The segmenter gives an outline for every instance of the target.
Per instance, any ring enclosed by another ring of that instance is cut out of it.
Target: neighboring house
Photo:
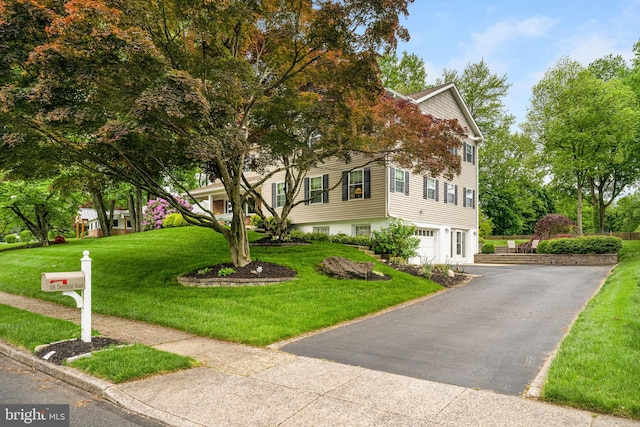
[[[386,226],[388,218],[401,218],[417,226],[416,235],[420,240],[419,255],[410,261],[414,263],[472,262],[478,246],[478,148],[483,136],[453,83],[430,88],[405,97],[393,91],[389,91],[393,96],[411,100],[417,104],[425,114],[444,119],[458,119],[469,135],[459,153],[462,158],[461,174],[449,181],[439,177],[419,176],[392,165],[368,164],[365,158],[355,156],[348,165],[337,158],[309,171],[305,180],[303,194],[297,196],[299,200],[308,200],[293,209],[290,218],[293,225],[301,231],[330,234],[367,235]],[[222,215],[230,214],[220,182],[190,192],[196,199],[207,200],[214,213]],[[272,176],[259,190],[265,200],[270,200],[274,207],[282,206],[284,198],[284,172]],[[250,215],[255,208],[247,206],[245,214]],[[330,191],[324,191],[333,187],[342,178],[341,185]]]
[[[103,235],[96,210],[91,208],[80,208],[78,214],[83,222],[84,224],[84,230],[87,234],[88,237],[103,237]],[[129,217],[129,210],[113,210],[112,221],[112,226],[111,235],[117,235],[132,233],[132,226]],[[109,216],[109,212],[107,212],[108,218]]]

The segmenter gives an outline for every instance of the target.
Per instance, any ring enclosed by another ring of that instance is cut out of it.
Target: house
[[[79,208],[78,217],[76,221],[80,218],[82,226],[82,230],[86,232],[88,237],[103,237],[102,231],[99,223],[97,211],[92,208]],[[113,212],[111,217],[112,225],[111,235],[127,234],[132,232],[132,226],[129,217],[129,210],[115,210]],[[109,212],[106,213],[109,217]]]
[[[420,240],[419,255],[410,261],[414,263],[471,263],[478,247],[478,148],[483,136],[453,83],[430,88],[405,97],[391,90],[391,95],[415,102],[425,114],[444,119],[456,118],[466,128],[468,135],[459,154],[462,158],[460,174],[449,182],[441,177],[419,176],[392,165],[368,164],[365,158],[355,156],[348,165],[337,158],[307,172],[303,193],[296,196],[305,202],[294,208],[290,216],[292,224],[299,231],[330,234],[370,235],[372,231],[386,227],[389,218],[401,218],[417,226],[416,235]],[[190,192],[197,200],[207,200],[213,212],[222,216],[230,214],[224,191],[219,182]],[[272,206],[282,206],[284,198],[283,172],[275,175],[265,182],[260,189],[263,199],[272,201]],[[246,206],[246,216],[253,214],[255,206]],[[333,188],[342,179],[341,186]]]

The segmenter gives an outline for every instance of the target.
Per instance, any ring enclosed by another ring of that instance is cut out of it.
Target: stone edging
[[[232,287],[255,286],[262,286],[282,283],[296,279],[296,277],[280,278],[250,278],[246,279],[238,278],[223,278],[225,277],[207,278],[177,277],[178,282],[184,286],[193,287]]]

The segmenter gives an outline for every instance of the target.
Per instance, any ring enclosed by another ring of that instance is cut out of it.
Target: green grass
[[[359,261],[372,261],[370,257],[351,247],[327,242],[314,242],[311,246],[277,247],[251,247],[252,259],[276,263],[295,269],[298,273],[297,279],[287,283],[257,287],[227,288],[185,288],[177,282],[176,276],[214,264],[230,261],[227,245],[221,236],[210,230],[197,227],[183,227],[98,239],[72,240],[68,244],[4,252],[0,252],[0,290],[48,300],[74,307],[74,300],[59,293],[48,293],[40,291],[40,274],[44,272],[79,270],[83,250],[89,250],[93,263],[93,312],[134,319],[176,328],[203,336],[256,345],[264,345],[371,313],[443,289],[433,282],[396,271],[380,263],[375,269],[393,277],[390,281],[367,281],[331,279],[317,272],[315,266],[328,256],[342,256]],[[251,234],[254,240],[262,235]]]
[[[30,312],[5,305],[0,304],[0,336],[2,340],[9,342],[15,345],[23,347],[33,352],[36,346],[64,340],[78,338],[80,334],[80,326],[72,322],[53,318]]]
[[[81,358],[69,363],[71,367],[85,371],[92,375],[106,379],[114,383],[120,383],[144,378],[152,375],[168,373],[197,366],[197,362],[193,359],[175,354],[159,350],[140,344],[130,346],[109,348],[93,353],[92,357]]]
[[[140,344],[132,346],[105,350],[94,353],[92,357],[75,360],[71,366],[116,383],[142,378],[157,374],[171,372],[196,366],[197,362],[190,358],[154,349]],[[53,318],[0,304],[0,340],[25,348],[33,352],[37,346],[64,340],[79,338],[80,328],[77,324],[67,321]]]
[[[543,391],[543,399],[593,411],[640,419],[640,241],[624,241],[620,263],[606,281],[603,287],[579,316],[570,333],[563,342],[551,366],[547,382]]]

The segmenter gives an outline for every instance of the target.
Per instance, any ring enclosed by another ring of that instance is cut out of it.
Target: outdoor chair
[[[514,254],[515,253],[517,253],[517,248],[514,240],[508,240],[507,243],[507,253],[511,253],[513,249]]]
[[[540,241],[541,240],[536,239],[534,240],[532,240],[530,251],[532,253],[534,253],[535,252],[538,245]]]

